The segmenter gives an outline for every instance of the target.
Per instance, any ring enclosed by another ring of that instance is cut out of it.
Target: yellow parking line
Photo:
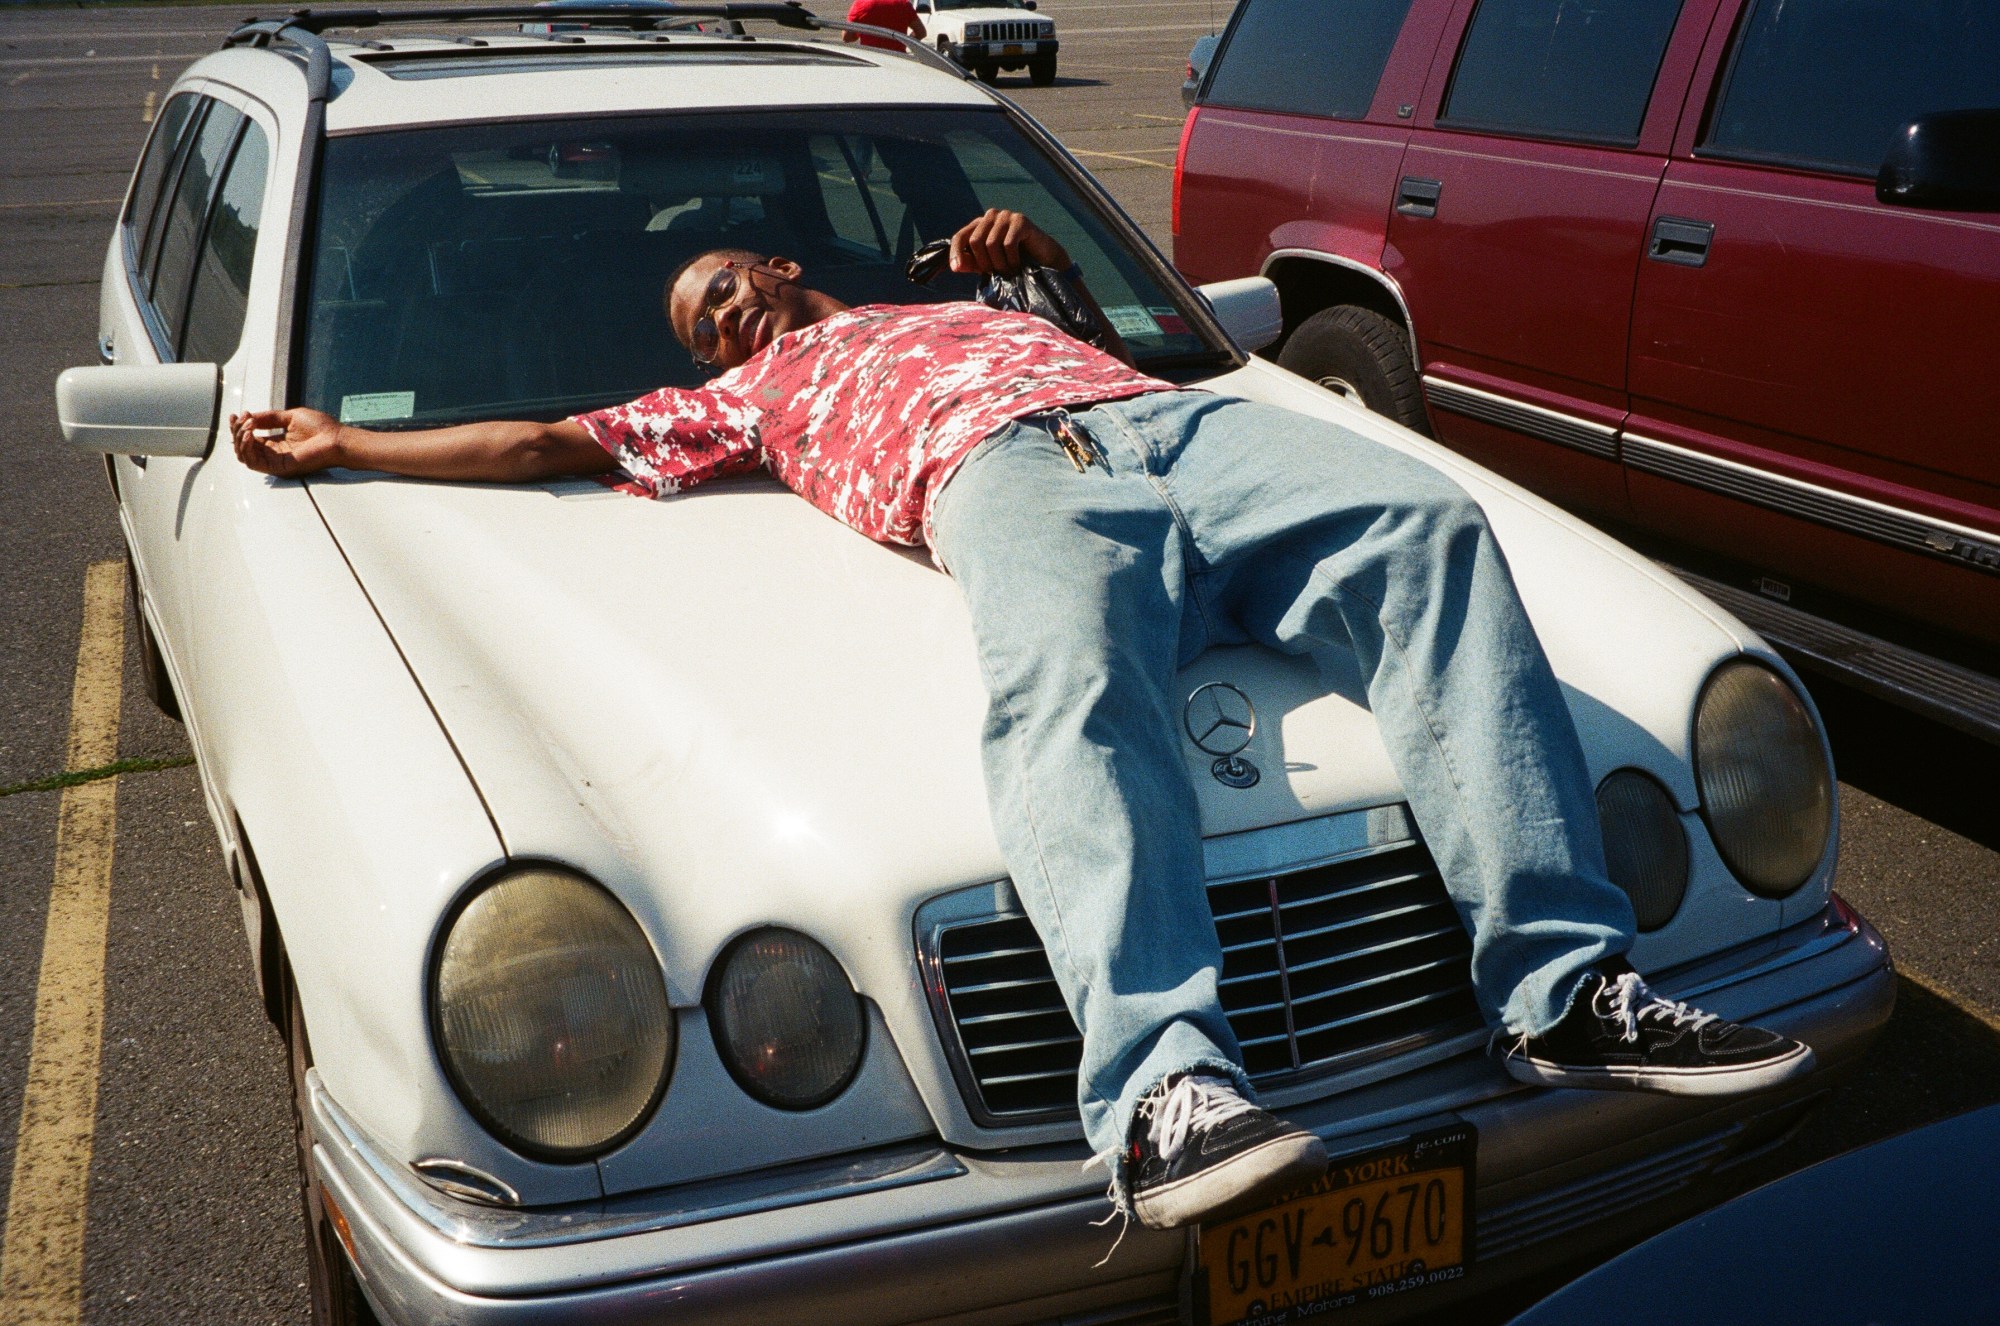
[[[1171,164],[1148,160],[1138,157],[1120,153],[1079,149],[1072,149],[1076,156],[1099,157],[1122,161],[1134,164],[1169,170],[1173,168]],[[1174,149],[1143,149],[1163,151]]]
[[[140,118],[141,123],[152,123],[157,93],[149,90],[146,94]]]
[[[54,875],[38,984],[34,1025],[0,1259],[0,1326],[69,1326],[80,1319],[86,1205],[101,1051],[103,969],[115,827],[115,777],[68,787],[60,801]],[[120,561],[100,561],[87,568],[83,622],[73,685],[67,768],[76,772],[104,765],[115,759],[122,676],[124,579]]]

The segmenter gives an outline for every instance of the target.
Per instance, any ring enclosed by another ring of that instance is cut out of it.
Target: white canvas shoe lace
[[[1181,1153],[1191,1135],[1256,1108],[1238,1094],[1231,1082],[1222,1078],[1189,1074],[1176,1079],[1162,1100],[1150,1097],[1140,1103],[1139,1111],[1150,1118],[1148,1136],[1161,1158],[1170,1162]]]
[[[1718,1015],[1703,1012],[1684,1003],[1667,999],[1652,991],[1637,973],[1628,971],[1601,986],[1596,997],[1602,1004],[1602,1016],[1619,1022],[1623,1028],[1621,1040],[1629,1044],[1638,1040],[1640,1024],[1649,1018],[1676,1028],[1686,1027],[1697,1030],[1717,1020]]]
[[[1134,1113],[1148,1122],[1148,1136],[1163,1160],[1171,1161],[1184,1149],[1191,1133],[1256,1108],[1238,1094],[1228,1079],[1190,1074],[1180,1077],[1162,1093],[1156,1089],[1141,1099]],[[1133,1216],[1128,1201],[1121,1197],[1115,1178],[1106,1194],[1115,1209],[1093,1226],[1101,1227],[1117,1219],[1121,1226],[1114,1243],[1093,1269],[1104,1267],[1121,1244]],[[1118,1146],[1093,1155],[1082,1167],[1086,1171],[1101,1164],[1110,1169],[1124,1148]]]

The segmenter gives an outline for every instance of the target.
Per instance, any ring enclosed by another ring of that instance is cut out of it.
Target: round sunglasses
[[[765,262],[744,263],[734,260],[725,260],[708,281],[702,296],[701,312],[691,330],[689,348],[696,363],[714,368],[720,348],[719,332],[714,315],[738,296],[741,286],[750,281],[749,272],[760,269],[776,272]]]

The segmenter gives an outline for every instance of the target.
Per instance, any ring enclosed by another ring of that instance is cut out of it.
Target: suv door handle
[[[1441,181],[1414,177],[1403,177],[1399,183],[1395,211],[1401,214],[1418,217],[1435,217],[1441,192]]]
[[[1649,259],[1671,264],[1696,267],[1705,266],[1714,234],[1715,224],[1696,220],[1661,216],[1655,220],[1648,252]]]

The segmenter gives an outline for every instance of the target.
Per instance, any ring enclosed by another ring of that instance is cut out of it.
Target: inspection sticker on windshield
[[[1322,1179],[1262,1210],[1200,1228],[1190,1273],[1195,1326],[1290,1326],[1339,1309],[1463,1278],[1473,1261],[1472,1202],[1476,1131],[1461,1124],[1408,1138],[1393,1145],[1334,1159]]]
[[[1161,327],[1144,306],[1109,306],[1103,310],[1115,331],[1122,337],[1146,337],[1161,335]]]
[[[409,418],[414,412],[414,391],[346,395],[342,397],[339,416],[341,422],[358,423]]]

